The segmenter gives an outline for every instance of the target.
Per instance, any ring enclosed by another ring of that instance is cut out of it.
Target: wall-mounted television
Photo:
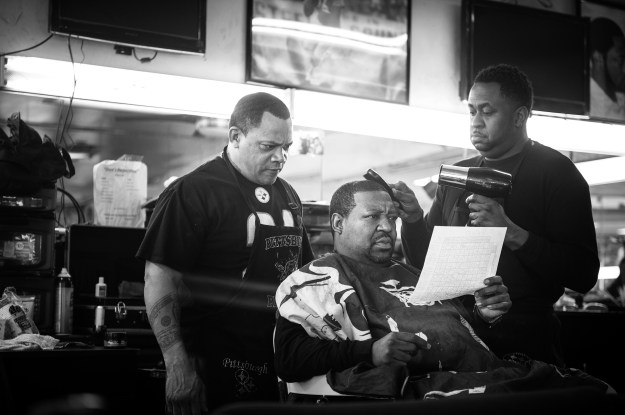
[[[285,88],[292,88],[404,104],[408,103],[409,82],[411,1],[405,0],[314,1],[291,0],[248,0],[246,81]]]
[[[49,29],[51,33],[74,36],[81,38],[134,47],[139,47],[183,53],[200,54],[205,53],[206,37],[206,0],[110,0],[96,1],[74,0],[50,0],[49,11]]]
[[[461,99],[466,100],[474,78],[479,70],[492,64],[505,63],[516,65],[528,75],[533,85],[535,97],[533,110],[541,112],[587,116],[589,111],[589,58],[588,45],[589,23],[588,19],[573,15],[502,3],[483,0],[462,0],[462,61],[460,93]]]

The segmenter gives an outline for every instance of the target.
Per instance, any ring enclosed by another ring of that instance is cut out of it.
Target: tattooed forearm
[[[151,325],[154,326],[155,321],[161,311],[170,304],[174,303],[174,298],[172,294],[167,294],[155,303],[150,310],[148,318]]]
[[[155,333],[157,341],[161,348],[163,352],[169,349],[175,344],[180,341],[180,335],[179,330],[175,327],[171,327],[166,329],[163,329]]]
[[[180,334],[178,318],[178,305],[172,294],[168,294],[155,303],[150,310],[148,318],[158,342],[163,352],[168,349],[180,340]]]

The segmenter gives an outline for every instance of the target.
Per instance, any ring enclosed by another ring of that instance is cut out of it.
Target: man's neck
[[[229,144],[226,148],[226,154],[228,159],[234,168],[241,174],[241,170],[237,164],[236,157],[236,155],[234,155],[234,151]]]
[[[226,146],[226,154],[230,163],[237,172],[243,177],[249,181],[254,182],[247,177],[246,176],[241,169],[238,164],[237,158],[234,150],[232,150],[230,146]]]
[[[516,155],[522,152],[525,145],[530,139],[526,134],[520,140],[516,140],[514,145],[509,149],[501,155],[497,157],[491,157],[485,156],[485,159],[489,161],[497,161],[507,159]]]
[[[333,253],[337,254],[342,257],[352,261],[357,262],[361,264],[377,268],[387,268],[392,265],[392,261],[390,258],[387,262],[379,263],[375,262],[368,259],[364,259],[356,258],[352,256],[344,254],[340,252],[335,249]]]

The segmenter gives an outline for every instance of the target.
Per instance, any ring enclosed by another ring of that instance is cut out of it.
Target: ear
[[[229,138],[229,142],[232,143],[235,148],[238,148],[242,137],[243,135],[240,129],[234,126],[229,128],[228,134]]]
[[[604,57],[602,53],[596,50],[593,50],[591,54],[591,63],[594,65],[602,64],[604,61]]]
[[[336,213],[334,213],[331,218],[331,226],[333,230],[336,234],[341,234],[343,230],[343,222],[344,222],[343,218],[340,214]]]
[[[516,128],[522,127],[525,123],[529,117],[529,110],[524,106],[517,108],[515,115],[514,123]]]

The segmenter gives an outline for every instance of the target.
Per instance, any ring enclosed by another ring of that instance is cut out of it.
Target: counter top
[[[73,396],[89,396],[101,403],[103,409],[114,410],[110,413],[132,413],[125,411],[136,403],[138,371],[137,360],[140,350],[133,348],[106,348],[102,347],[74,348],[69,347],[64,349],[19,351],[11,350],[0,352],[0,395],[8,398],[3,400],[3,408],[9,408],[8,413],[25,414],[31,412],[38,405],[50,405],[63,404],[68,405],[67,400]]]
[[[573,309],[565,311],[555,311],[561,323],[561,336],[565,361],[567,366],[581,369],[609,383],[620,393],[625,393],[625,379],[622,375],[625,371],[625,361],[622,357],[622,329],[625,325],[625,310],[616,310],[602,311]]]
[[[50,358],[54,352],[54,358],[79,358],[85,356],[95,356],[108,358],[117,357],[128,357],[140,354],[140,349],[136,348],[120,347],[110,347],[110,348],[98,346],[74,347],[67,347],[44,350],[0,350],[1,354],[16,354],[10,359],[18,359],[22,357],[26,359]]]
[[[47,334],[59,340],[56,350],[63,350],[67,348],[69,350],[133,350],[138,351],[138,360],[137,365],[141,368],[153,368],[162,364],[162,354],[156,340],[155,336],[151,331],[147,334],[142,330],[136,330],[128,329],[120,330],[112,329],[112,331],[122,331],[126,333],[127,337],[127,346],[122,348],[105,348],[101,346],[94,346],[94,336],[91,332],[66,335]],[[68,345],[62,349],[60,347],[63,345]],[[99,343],[102,344],[102,339]]]

